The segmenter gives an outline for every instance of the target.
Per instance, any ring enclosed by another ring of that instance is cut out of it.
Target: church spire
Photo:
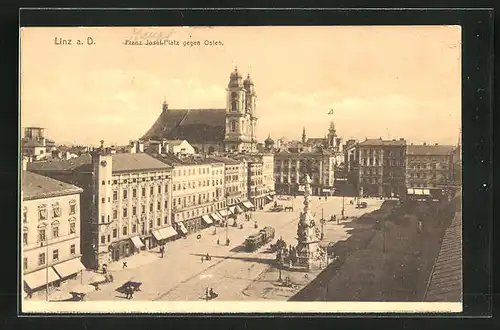
[[[164,102],[163,100],[162,108],[163,112],[166,112],[168,109],[168,105],[166,101],[166,97],[164,97]]]
[[[305,127],[303,127],[302,139],[302,143],[306,143],[306,134]]]

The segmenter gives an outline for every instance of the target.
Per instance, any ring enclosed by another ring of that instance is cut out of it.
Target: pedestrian
[[[210,256],[208,252],[206,255],[206,260],[209,261],[210,260]]]
[[[220,240],[218,238],[217,240],[217,245],[221,244],[220,243]]]
[[[205,295],[207,302],[209,299],[209,290],[207,286],[206,290]]]
[[[128,268],[127,263],[127,261],[124,261],[122,267],[122,269],[127,268]]]
[[[202,264],[204,260],[204,256],[201,256],[201,262]]]

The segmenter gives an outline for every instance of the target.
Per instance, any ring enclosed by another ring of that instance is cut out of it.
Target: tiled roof
[[[112,172],[122,172],[135,171],[170,168],[170,167],[147,154],[143,153],[137,153],[133,154],[129,153],[117,153],[112,156],[113,165],[112,166]],[[38,172],[49,171],[47,172],[56,171],[82,171],[89,172],[93,170],[92,165],[92,157],[89,153],[69,160],[60,160],[36,162],[32,162],[28,163],[28,170]]]
[[[142,139],[165,138],[171,140],[186,140],[191,143],[196,142],[202,143],[210,141],[215,142],[223,142],[225,135],[225,109],[195,109],[173,110],[169,109],[168,111],[162,112],[156,121]]]
[[[119,153],[112,155],[112,172],[122,172],[141,171],[157,169],[168,169],[172,167],[145,153]]]
[[[326,141],[326,139],[324,138],[308,138],[306,142],[308,144],[312,144],[325,143]]]
[[[456,214],[450,226],[446,231],[443,239],[440,251],[433,269],[425,297],[425,301],[434,302],[458,302],[462,301],[462,216],[459,210]]]
[[[232,159],[227,157],[217,156],[211,156],[210,158],[228,165],[235,165],[240,164],[240,162],[234,159]]]
[[[186,140],[165,140],[165,143],[169,144],[167,145],[177,146],[183,143]]]
[[[450,155],[453,151],[455,147],[450,145],[408,145],[407,148],[407,155]]]
[[[22,171],[21,176],[21,182],[23,193],[23,199],[28,200],[60,196],[79,193],[83,192],[83,189],[57,180],[27,171]]]
[[[401,139],[397,140],[396,139],[390,140],[383,140],[380,138],[378,139],[366,139],[366,140],[359,143],[358,144],[358,145],[365,146],[402,146],[406,145],[406,141]]]
[[[85,154],[78,157],[72,159],[66,160],[58,160],[48,161],[32,162],[28,163],[28,170],[37,172],[42,171],[92,171],[92,158],[90,154]]]

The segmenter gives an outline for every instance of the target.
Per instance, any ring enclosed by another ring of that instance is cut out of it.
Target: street
[[[266,226],[273,226],[276,230],[274,242],[281,236],[288,245],[296,245],[296,234],[298,219],[303,204],[303,197],[299,196],[293,200],[287,201],[276,200],[279,205],[295,207],[293,212],[268,212],[273,203],[266,206],[266,210],[253,212],[251,221],[246,221],[242,214],[237,221],[243,225],[243,229],[231,226],[233,220],[229,221],[230,225],[227,229],[228,236],[231,241],[230,246],[221,245],[226,241],[226,228],[217,227],[215,235],[213,226],[200,232],[201,238],[197,239],[197,234],[190,235],[187,239],[181,239],[167,244],[164,258],[161,258],[157,248],[151,251],[144,251],[127,259],[127,268],[121,269],[121,262],[110,265],[109,269],[115,282],[101,285],[99,291],[90,292],[86,297],[86,301],[111,300],[123,300],[126,296],[114,290],[127,281],[142,282],[141,290],[135,293],[133,300],[159,301],[190,301],[203,299],[207,288],[213,288],[219,295],[218,300],[226,301],[245,300],[256,300],[260,298],[242,293],[246,288],[258,279],[261,274],[274,262],[275,253],[266,253],[269,243],[252,253],[245,252],[242,245],[246,237]],[[326,200],[313,197],[312,212],[317,220],[316,224],[321,228],[320,220],[322,212],[325,218],[329,219],[334,214],[339,218],[342,208],[342,197],[330,197]],[[324,224],[325,244],[332,241],[348,239],[349,235],[343,225],[329,221]],[[357,209],[345,198],[345,216],[357,216],[372,211],[380,207],[382,200],[367,199],[368,207],[364,209]],[[213,258],[209,261],[201,260],[207,253]],[[259,228],[253,228],[256,220]],[[221,244],[217,245],[217,238]]]

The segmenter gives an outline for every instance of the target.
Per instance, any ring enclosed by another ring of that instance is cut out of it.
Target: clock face
[[[100,166],[106,167],[107,166],[107,162],[104,160],[103,161],[102,160],[100,164],[102,165]]]

